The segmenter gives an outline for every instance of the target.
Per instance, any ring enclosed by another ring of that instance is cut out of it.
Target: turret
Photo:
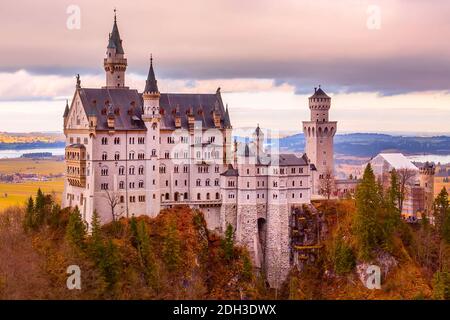
[[[256,148],[256,154],[258,158],[261,157],[264,151],[264,145],[263,147],[264,139],[264,134],[260,128],[258,123],[258,125],[253,134],[253,140],[255,144]]]
[[[104,60],[104,68],[106,75],[106,88],[125,88],[125,73],[127,66],[127,60],[124,56],[124,52],[117,24],[116,11],[114,9],[114,20],[112,32],[109,35],[108,44],[106,53],[106,57]]]
[[[158,118],[160,117],[160,111],[159,113],[160,108],[159,104],[160,94],[158,88],[153,66],[153,59],[151,55],[150,60],[150,66],[147,78],[146,83],[142,97],[143,97],[143,120],[147,119]]]
[[[69,113],[69,109],[68,100],[66,100],[66,104],[65,109],[63,116],[64,122],[64,128],[66,127],[68,115]]]
[[[318,122],[327,122],[329,119],[329,111],[331,104],[331,98],[323,91],[319,84],[319,88],[314,88],[315,91],[313,95],[309,97],[309,108],[311,112],[311,121]]]
[[[434,184],[435,166],[431,163],[427,162],[420,168],[419,175],[420,185],[424,191],[424,206],[425,212],[428,216],[432,214],[432,211],[434,199]]]

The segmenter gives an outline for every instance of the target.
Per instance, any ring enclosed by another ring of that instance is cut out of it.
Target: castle
[[[270,286],[278,287],[285,278],[292,264],[290,241],[290,215],[293,208],[310,204],[311,195],[318,192],[321,178],[333,173],[333,137],[336,131],[336,122],[330,122],[328,116],[331,100],[320,87],[309,99],[311,119],[303,124],[306,140],[306,153],[300,156],[267,151],[264,132],[258,125],[250,142],[238,143],[232,139],[232,126],[228,110],[223,104],[220,89],[213,93],[194,94],[160,93],[151,58],[145,87],[142,92],[127,87],[125,81],[127,61],[115,17],[113,28],[109,36],[104,66],[107,84],[101,88],[83,88],[78,75],[74,96],[70,106],[66,104],[64,120],[66,175],[62,207],[78,207],[84,220],[89,224],[96,209],[103,223],[134,215],[157,216],[161,209],[183,204],[203,211],[209,229],[222,233],[229,224],[234,228],[237,242],[247,247],[256,267],[265,271]]]

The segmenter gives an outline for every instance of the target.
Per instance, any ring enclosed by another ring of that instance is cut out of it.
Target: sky
[[[115,7],[120,32],[128,64],[126,86],[143,90],[151,52],[161,92],[215,92],[220,85],[224,102],[228,104],[233,127],[253,127],[257,125],[275,130],[301,132],[301,122],[309,117],[308,98],[319,84],[332,98],[331,118],[338,121],[338,132],[414,132],[426,134],[450,134],[450,18],[450,2],[443,0],[422,1],[418,0],[279,0],[214,0],[164,1],[142,0],[128,1],[46,0],[34,1],[0,1],[0,42],[0,131],[62,131],[62,115],[66,99],[72,99],[75,87],[75,74],[80,74],[83,87],[99,87],[105,84],[103,65],[108,35],[111,31]]]

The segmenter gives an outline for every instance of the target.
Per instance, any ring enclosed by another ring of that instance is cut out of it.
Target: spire
[[[228,106],[228,104],[226,104],[225,114],[224,119],[224,125],[227,127],[231,127],[231,123],[229,115]]]
[[[114,9],[114,22],[112,31],[109,37],[108,49],[109,48],[116,48],[116,53],[120,54],[124,54],[124,51],[122,45],[122,40],[121,40],[117,24],[116,9]]]
[[[69,108],[68,101],[66,98],[66,104],[64,114],[63,116],[64,118],[68,116],[69,112]]]
[[[145,87],[144,92],[157,93],[159,93],[157,82],[154,71],[153,66],[153,59],[151,54],[150,59],[150,66],[146,82],[146,86]]]

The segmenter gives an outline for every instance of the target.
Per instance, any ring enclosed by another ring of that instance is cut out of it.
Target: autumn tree
[[[329,169],[328,168],[324,174],[322,179],[320,179],[320,185],[319,183],[320,193],[325,196],[326,196],[329,201],[332,195],[335,190],[335,183],[333,171]]]
[[[409,185],[411,184],[412,180],[416,175],[416,171],[413,170],[408,168],[402,168],[398,170],[397,169],[398,185],[399,185],[398,192],[398,207],[401,213],[402,212],[403,212],[404,201],[408,196]]]
[[[116,222],[123,213],[124,212],[117,212],[116,208],[121,202],[121,197],[119,193],[114,191],[106,190],[105,189],[102,195],[103,198],[106,199],[108,206],[109,206],[112,219],[113,222]]]

